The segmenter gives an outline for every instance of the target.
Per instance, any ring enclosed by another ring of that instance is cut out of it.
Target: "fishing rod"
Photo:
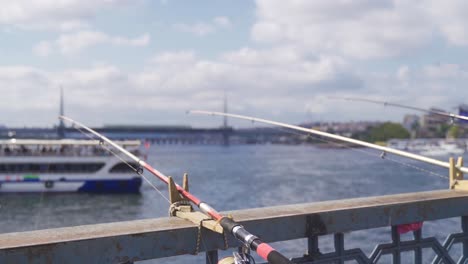
[[[220,224],[225,232],[229,232],[249,249],[254,251],[262,258],[272,264],[292,264],[292,262],[268,244],[262,241],[256,236],[247,231],[244,227],[229,217],[222,215],[209,205],[192,194],[179,185],[175,184],[176,189],[180,194],[198,207],[200,211],[209,216]],[[101,141],[107,143],[137,163],[141,167],[136,171],[140,174],[142,174],[143,168],[168,185],[170,181],[168,177],[131,153],[120,146],[111,140],[90,128],[70,118],[63,116],[59,116],[60,119],[66,121],[83,129],[96,136]]]
[[[428,113],[439,115],[451,118],[451,120],[456,119],[458,119],[468,121],[468,116],[465,116],[452,113],[443,111],[433,110],[410,106],[397,103],[393,103],[384,101],[375,100],[363,98],[351,97],[328,97],[331,99],[337,99],[349,101],[356,101],[372,103],[379,104],[386,106],[390,106],[407,109]]]
[[[246,120],[268,124],[282,127],[300,131],[317,135],[362,146],[382,151],[384,153],[389,153],[416,160],[431,164],[442,167],[450,169],[450,163],[407,152],[366,142],[350,138],[316,130],[274,121],[253,117],[241,115],[218,112],[199,110],[191,110],[187,113],[210,115],[223,116]],[[468,173],[468,168],[464,167],[460,167],[458,168],[461,172]]]

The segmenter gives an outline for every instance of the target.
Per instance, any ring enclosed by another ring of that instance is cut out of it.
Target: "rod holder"
[[[468,190],[468,180],[464,180],[464,175],[462,171],[459,169],[463,167],[463,157],[459,157],[457,158],[457,162],[455,164],[455,160],[452,156],[449,160],[450,167],[449,168],[449,187],[450,189],[459,190]]]
[[[223,228],[218,222],[213,220],[208,216],[198,211],[194,211],[191,202],[185,198],[181,195],[177,189],[177,186],[171,176],[169,176],[168,179],[169,180],[168,185],[169,196],[171,205],[169,211],[170,216],[173,216],[188,220],[197,225],[205,228],[220,234],[223,234]],[[188,191],[189,187],[188,179],[188,175],[186,172],[183,177],[183,189]]]

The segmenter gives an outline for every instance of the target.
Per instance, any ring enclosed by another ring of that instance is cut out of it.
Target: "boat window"
[[[135,170],[130,167],[136,168],[135,169],[139,167],[136,163],[131,162],[127,163],[130,165],[128,165],[125,163],[122,162],[115,165],[111,168],[109,172],[112,173],[131,173]]]
[[[97,171],[104,167],[105,163],[33,163],[29,164],[13,163],[4,163],[0,165],[0,174],[11,173],[92,173]]]

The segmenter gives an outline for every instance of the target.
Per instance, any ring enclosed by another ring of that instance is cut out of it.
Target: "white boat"
[[[421,155],[428,156],[441,156],[458,155],[462,155],[465,151],[465,149],[459,147],[454,143],[452,143],[444,141],[440,141],[436,144],[430,145],[424,150],[420,152]]]
[[[80,192],[103,193],[138,193],[141,185],[141,177],[124,162],[110,154],[100,146],[100,142],[96,140],[74,140],[70,139],[50,140],[22,139],[0,140],[0,193],[11,192]],[[126,149],[138,155],[138,148],[141,142],[137,140],[116,141]],[[134,168],[138,168],[134,162],[128,162]]]
[[[397,149],[411,152],[426,156],[442,156],[457,155],[461,155],[465,153],[465,147],[461,147],[464,145],[466,146],[466,142],[454,141],[427,139],[403,140],[398,140],[394,139],[389,141],[388,144],[389,147]]]

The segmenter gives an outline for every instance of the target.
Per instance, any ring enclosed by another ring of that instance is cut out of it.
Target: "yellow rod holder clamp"
[[[187,200],[183,197],[181,195],[177,189],[176,185],[172,177],[170,176],[168,177],[169,181],[168,185],[169,193],[169,199],[171,204],[177,203],[178,202],[187,201],[187,202],[189,205],[188,200]]]
[[[169,212],[170,212],[170,216],[175,216],[184,219],[188,220],[197,225],[221,234],[223,233],[223,229],[218,222],[213,220],[208,216],[198,211],[194,211],[190,201],[185,198],[180,194],[172,177],[168,176],[169,182],[168,186],[170,202],[171,204]],[[183,189],[187,191],[189,187],[188,180],[188,176],[185,172],[183,180]]]
[[[463,167],[463,157],[458,157],[456,164],[455,161],[453,157],[452,156],[449,160],[450,167],[449,170],[449,187],[450,189],[461,190],[468,190],[468,180],[464,180],[464,176],[462,170],[461,172],[459,168]]]

